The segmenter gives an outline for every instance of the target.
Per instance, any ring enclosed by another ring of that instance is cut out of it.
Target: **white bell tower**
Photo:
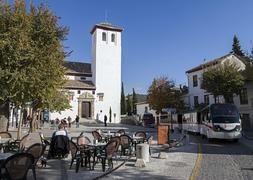
[[[92,76],[93,82],[96,87],[94,109],[94,113],[95,119],[104,120],[104,115],[108,116],[107,117],[107,123],[109,123],[109,112],[111,107],[111,123],[119,123],[120,121],[121,83],[121,33],[123,29],[115,26],[108,23],[101,23],[96,25],[91,29],[92,41]]]

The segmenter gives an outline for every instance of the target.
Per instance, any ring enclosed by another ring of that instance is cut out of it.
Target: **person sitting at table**
[[[67,131],[64,129],[64,125],[63,124],[59,124],[58,128],[59,130],[54,132],[52,136],[49,151],[48,156],[49,160],[51,158],[62,158],[66,156],[69,152],[69,139]]]
[[[66,129],[65,130],[65,125],[61,123],[58,125],[58,130],[53,133],[52,137],[59,135],[67,136],[68,138],[68,133]]]

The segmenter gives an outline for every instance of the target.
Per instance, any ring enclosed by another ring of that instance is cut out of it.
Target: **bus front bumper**
[[[241,136],[241,131],[225,132],[219,132],[213,131],[209,131],[209,138],[220,139],[240,139],[242,135]]]

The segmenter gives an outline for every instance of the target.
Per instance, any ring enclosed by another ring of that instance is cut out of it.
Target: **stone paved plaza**
[[[146,167],[142,168],[135,167],[136,157],[129,158],[123,165],[123,161],[127,159],[127,156],[122,156],[118,162],[114,162],[114,168],[120,166],[119,168],[101,179],[173,179],[189,179],[196,160],[198,148],[197,144],[190,144],[187,142],[187,138],[182,141],[181,146],[178,147],[168,148],[168,146],[157,145],[157,132],[155,128],[144,128],[140,126],[134,126],[118,124],[110,124],[106,127],[103,126],[103,124],[86,124],[81,124],[79,128],[76,128],[74,124],[68,131],[70,132],[70,136],[73,137],[79,136],[80,132],[84,132],[86,136],[90,137],[92,139],[91,131],[99,128],[105,131],[109,130],[111,131],[115,131],[119,129],[125,129],[126,133],[130,135],[139,130],[143,130],[150,134],[154,136],[154,143],[151,147],[152,154],[150,160],[150,162],[146,164]],[[69,168],[70,162],[70,155],[69,157],[61,160],[56,159],[48,160],[47,167],[45,168],[38,167],[36,171],[38,180],[42,180],[46,179],[49,180],[68,179],[72,180],[85,179],[93,179],[105,174],[103,173],[101,163],[96,164],[95,169],[91,171],[87,168],[81,166],[78,173],[75,172],[75,163],[70,170]],[[54,127],[46,123],[43,128],[39,130],[47,137],[50,137],[54,131]],[[171,136],[171,139],[178,139],[183,136],[178,132],[174,132]],[[160,152],[162,152],[167,155],[167,159],[159,159],[158,156]],[[28,179],[33,179],[30,171]],[[22,130],[27,131],[26,128]]]

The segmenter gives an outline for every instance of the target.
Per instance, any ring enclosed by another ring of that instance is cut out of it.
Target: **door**
[[[91,111],[90,110],[91,106],[90,102],[82,102],[82,108],[81,117],[84,118],[90,118],[91,116]]]

